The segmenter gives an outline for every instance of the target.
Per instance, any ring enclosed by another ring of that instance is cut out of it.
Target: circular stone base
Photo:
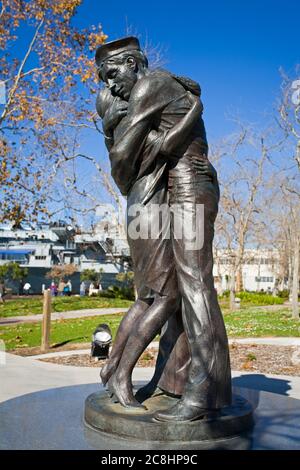
[[[231,438],[242,434],[252,428],[253,422],[252,407],[249,402],[240,396],[234,395],[232,405],[228,407],[223,408],[217,417],[206,419],[200,419],[190,422],[159,422],[152,417],[156,411],[167,409],[176,403],[177,399],[162,394],[150,398],[143,403],[148,410],[134,411],[128,410],[117,403],[113,403],[106,392],[97,392],[88,396],[85,402],[85,423],[98,431],[114,436],[129,440],[148,441],[171,443],[185,443],[209,441]]]

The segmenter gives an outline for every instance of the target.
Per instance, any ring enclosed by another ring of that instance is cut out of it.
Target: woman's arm
[[[117,126],[126,114],[127,112],[128,103],[116,97],[113,97],[108,87],[103,87],[99,92],[97,96],[96,103],[96,109],[98,114],[102,120],[102,124],[106,147],[109,151],[111,149],[114,143],[114,131]]]

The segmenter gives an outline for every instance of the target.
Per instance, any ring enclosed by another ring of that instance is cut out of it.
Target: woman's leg
[[[109,390],[118,400],[124,407],[141,407],[140,403],[134,398],[132,388],[131,377],[133,369],[138,359],[149,343],[155,338],[156,334],[178,307],[180,299],[176,292],[173,296],[165,296],[157,295],[153,303],[147,310],[146,314],[140,317],[138,322],[128,338],[116,371],[109,381],[108,386]]]
[[[100,375],[103,384],[105,385],[118,366],[121,357],[128,338],[132,331],[133,327],[139,319],[142,314],[149,308],[149,301],[138,299],[132,306],[122,320],[118,329],[117,333],[110,356],[106,363],[101,370]]]
[[[190,355],[186,335],[183,328],[181,304],[178,309],[169,318],[161,330],[158,353],[154,374],[149,383],[139,389],[135,395],[136,399],[141,403],[156,393],[163,393],[172,396],[182,396],[184,385],[186,383],[190,361]],[[177,290],[177,282],[176,284],[176,292]]]

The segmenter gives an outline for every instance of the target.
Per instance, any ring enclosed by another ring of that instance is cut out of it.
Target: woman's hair
[[[178,76],[171,73],[171,76],[177,81],[188,91],[189,91],[195,95],[200,97],[201,93],[201,89],[199,84],[193,80],[187,77],[182,76]]]

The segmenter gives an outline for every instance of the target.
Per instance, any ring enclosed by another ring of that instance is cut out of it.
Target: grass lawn
[[[288,336],[300,337],[300,321],[292,319],[289,309],[284,308],[274,311],[259,309],[256,307],[245,307],[236,312],[224,314],[225,322],[229,337],[253,337],[274,336],[283,337]],[[51,344],[90,342],[92,334],[96,326],[100,323],[105,323],[109,324],[114,336],[123,314],[113,314],[81,319],[53,321],[51,329]],[[6,351],[20,347],[31,347],[40,345],[41,335],[41,323],[26,323],[12,326],[4,326],[0,327],[0,340],[4,340],[6,347]]]
[[[122,318],[122,314],[110,314],[112,315],[107,315],[70,320],[63,320],[53,321],[51,324],[51,345],[58,345],[62,343],[81,343],[91,342],[92,334],[98,324],[103,323],[108,323],[114,336]],[[12,326],[6,326],[0,327],[0,339],[4,341],[6,346],[6,351],[20,347],[30,347],[39,346],[41,342],[41,322],[35,323],[29,323],[19,324]]]
[[[52,299],[52,312],[62,312],[72,310],[77,310],[97,308],[128,308],[133,302],[128,300],[99,297],[78,297],[72,296],[70,297],[57,297]],[[42,314],[42,306],[43,300],[42,296],[39,298],[24,298],[11,300],[7,300],[4,304],[0,304],[0,317],[4,317],[34,314]]]
[[[263,308],[251,307],[245,307],[233,313],[227,312],[224,316],[227,332],[229,337],[269,337],[273,336],[282,337],[300,337],[300,321],[292,318],[290,309],[283,307],[276,310],[264,310]]]
[[[128,308],[133,302],[128,300],[99,297],[86,297],[72,296],[70,297],[56,297],[52,299],[52,312],[62,312],[70,310],[77,310],[97,308]],[[8,300],[4,304],[0,304],[0,317],[4,317],[34,314],[38,314],[42,313],[42,307],[43,299],[41,295],[40,297],[32,297]],[[242,307],[247,307],[257,305],[264,305],[264,302],[280,304],[285,300],[266,295],[264,296],[246,293],[244,293],[241,302]],[[220,304],[225,313],[228,308],[229,302],[229,298],[220,298]]]

